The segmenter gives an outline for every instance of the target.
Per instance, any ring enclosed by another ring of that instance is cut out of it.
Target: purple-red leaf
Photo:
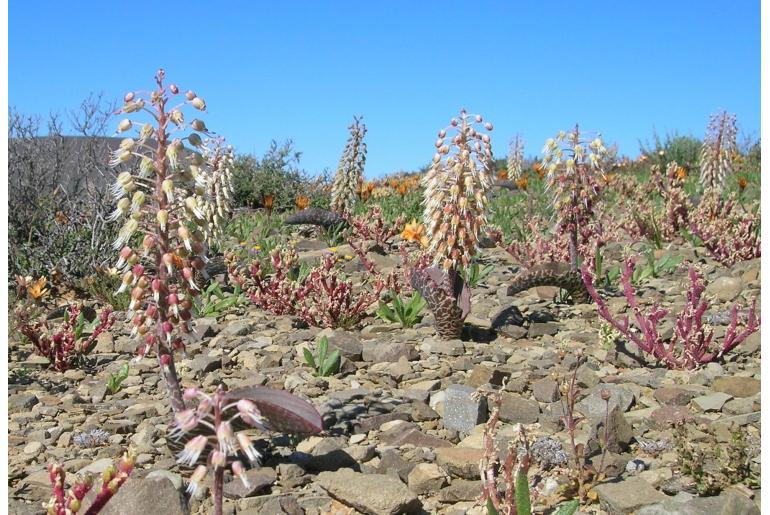
[[[323,430],[321,416],[312,404],[288,392],[261,386],[252,386],[231,391],[226,394],[226,402],[232,402],[242,399],[248,399],[255,403],[266,420],[269,428],[277,432],[296,434],[310,434],[317,433]]]

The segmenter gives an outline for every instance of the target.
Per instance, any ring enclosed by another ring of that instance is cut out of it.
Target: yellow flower
[[[421,243],[422,246],[427,246],[428,241],[426,236],[424,235],[425,229],[424,224],[418,224],[414,218],[411,223],[407,223],[401,235],[402,238],[408,241],[415,241]]]
[[[353,256],[348,254],[343,257],[347,260],[352,260],[353,258]]]
[[[27,287],[27,293],[36,301],[40,300],[40,299],[48,294],[49,290],[45,287],[47,283],[47,279],[45,277],[41,277]]]
[[[328,251],[329,250],[331,252],[337,252],[337,247],[329,247]]]

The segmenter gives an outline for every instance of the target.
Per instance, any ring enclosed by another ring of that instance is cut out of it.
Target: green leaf
[[[377,315],[384,320],[392,323],[397,321],[396,315],[393,311],[387,304],[382,301],[379,301],[379,307],[377,311]]]
[[[527,475],[523,470],[519,470],[515,479],[515,490],[514,495],[517,512],[517,515],[531,515],[531,504],[528,480]]]
[[[318,351],[318,366],[322,366],[325,361],[327,355],[328,347],[328,340],[326,336],[323,336],[319,342]]]
[[[575,499],[560,505],[556,512],[554,512],[554,515],[571,515],[576,512],[580,505],[579,500]]]
[[[314,358],[312,354],[308,348],[303,348],[303,352],[306,362],[309,366],[315,370],[317,369],[316,364]]]
[[[499,513],[492,502],[491,499],[487,499],[486,507],[488,515],[499,515]]]
[[[324,377],[328,376],[335,372],[338,368],[339,361],[340,357],[339,350],[335,349],[325,362],[321,370],[321,376]]]

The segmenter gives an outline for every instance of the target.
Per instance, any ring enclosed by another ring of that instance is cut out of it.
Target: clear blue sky
[[[122,98],[124,91],[150,88],[156,68],[165,67],[170,80],[203,96],[208,104],[207,126],[226,136],[238,151],[263,154],[271,139],[292,139],[303,154],[301,166],[310,172],[336,167],[353,115],[363,115],[368,128],[367,178],[418,167],[430,161],[436,134],[463,106],[494,123],[493,148],[498,158],[506,155],[509,141],[517,131],[526,139],[526,155],[538,154],[545,139],[579,121],[583,128],[600,131],[608,143],[618,142],[622,154],[638,155],[638,139],[649,140],[654,130],[702,137],[709,114],[722,107],[737,114],[741,131],[760,137],[760,1],[692,1],[476,2],[461,1],[208,2],[38,2],[9,1],[9,104],[23,112],[42,114],[76,107],[90,92],[103,92],[110,98]]]

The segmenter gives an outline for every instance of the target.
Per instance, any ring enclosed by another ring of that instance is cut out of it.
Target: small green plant
[[[299,284],[303,283],[310,273],[313,267],[313,266],[306,261],[302,261],[296,266],[289,270],[287,276],[290,280],[295,282]]]
[[[324,335],[319,342],[316,356],[313,356],[309,349],[303,348],[304,357],[307,363],[314,371],[314,375],[321,377],[325,377],[334,374],[339,370],[340,360],[340,355],[339,350],[335,350],[330,354],[328,354],[328,338]]]
[[[419,293],[415,290],[408,301],[402,300],[395,292],[391,292],[392,304],[392,308],[388,304],[382,301],[379,302],[379,306],[376,314],[381,318],[392,323],[396,322],[400,322],[403,328],[410,328],[420,321],[422,317],[420,313],[427,303]]]
[[[121,385],[124,380],[128,377],[129,373],[129,364],[125,363],[116,374],[111,374],[106,383],[106,390],[109,395],[114,395],[121,389]]]
[[[323,231],[322,236],[326,244],[330,247],[335,247],[341,245],[345,243],[345,231],[347,227],[346,224],[336,224],[330,226]]]
[[[646,261],[645,265],[635,267],[632,277],[632,283],[636,286],[651,277],[657,278],[664,274],[671,274],[684,259],[681,255],[677,256],[667,253],[656,260],[652,247],[645,253]]]
[[[759,484],[759,474],[751,469],[752,458],[758,453],[758,448],[748,442],[744,431],[738,427],[731,428],[731,442],[727,445],[719,444],[712,429],[705,429],[707,437],[701,442],[693,442],[690,434],[685,424],[679,424],[674,431],[674,439],[677,456],[677,464],[681,472],[694,478],[696,489],[700,495],[707,496],[718,495],[725,487],[738,483],[742,483],[751,488],[757,488]]]
[[[609,351],[615,348],[615,344],[618,339],[623,335],[618,331],[610,324],[605,322],[601,322],[599,330],[599,337],[602,348]]]
[[[461,276],[471,288],[475,288],[494,270],[494,266],[490,264],[481,268],[478,262],[474,261],[468,268],[461,268],[459,272]]]
[[[218,282],[214,281],[202,292],[193,305],[193,310],[196,317],[219,317],[223,315],[232,307],[246,303],[246,299],[241,290],[240,286],[236,284],[233,293],[229,296],[225,296]]]

